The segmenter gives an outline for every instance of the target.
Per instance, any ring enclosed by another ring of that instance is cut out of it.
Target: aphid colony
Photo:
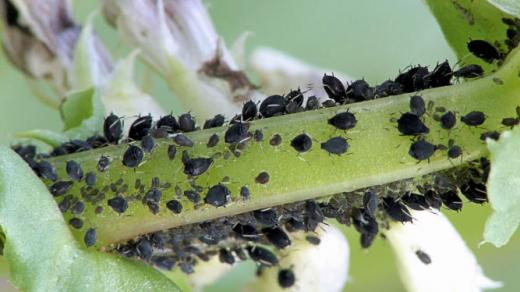
[[[191,157],[186,149],[195,145],[184,133],[198,130],[194,118],[188,112],[176,118],[171,113],[154,122],[151,116],[140,116],[131,125],[127,137],[123,137],[123,118],[110,114],[104,121],[103,135],[96,135],[85,140],[71,140],[55,148],[49,155],[37,154],[34,146],[14,146],[16,151],[42,179],[50,181],[49,190],[59,201],[60,210],[73,216],[68,222],[73,228],[84,231],[84,244],[92,247],[96,242],[96,230],[81,219],[85,209],[85,203],[95,206],[95,213],[100,214],[107,208],[118,214],[124,214],[132,202],[139,201],[146,205],[153,214],[159,213],[163,204],[171,214],[182,214],[184,208],[181,196],[197,206],[204,204],[224,208],[232,199],[231,191],[224,182],[203,188],[195,183],[197,177],[209,171],[215,162],[215,157]],[[446,172],[423,177],[417,184],[410,180],[334,196],[320,201],[310,200],[179,227],[144,235],[116,247],[117,252],[130,257],[138,257],[160,268],[171,269],[177,265],[184,273],[192,273],[197,260],[206,261],[217,255],[222,263],[232,264],[237,260],[253,259],[261,267],[278,265],[278,259],[272,248],[283,249],[291,245],[291,232],[302,230],[309,233],[307,240],[312,244],[319,244],[319,239],[312,234],[325,218],[334,218],[343,224],[353,225],[361,235],[361,246],[368,249],[379,232],[379,225],[386,227],[388,220],[403,222],[413,221],[408,209],[420,210],[439,209],[443,205],[452,211],[462,209],[461,193],[469,200],[479,204],[488,201],[484,186],[490,164],[483,159],[477,166],[472,163]],[[323,85],[329,99],[321,103],[315,96],[308,97],[305,106],[303,93],[298,89],[283,95],[268,96],[259,106],[251,101],[245,103],[241,113],[231,119],[223,137],[216,134],[210,136],[206,145],[208,149],[225,142],[234,156],[238,158],[246,143],[265,141],[262,129],[250,130],[252,120],[378,98],[451,84],[452,77],[474,78],[482,76],[483,70],[477,65],[469,65],[453,71],[446,60],[430,72],[427,67],[415,66],[373,88],[363,79],[346,85],[332,75],[323,75]],[[84,169],[75,160],[67,160],[65,168],[66,178],[60,178],[46,158],[95,149],[112,144],[128,144],[119,163],[130,169],[137,169],[146,157],[157,152],[157,139],[172,139],[164,154],[168,160],[182,159],[183,172],[192,182],[192,188],[184,190],[155,176],[150,183],[137,178],[132,186],[121,178],[101,187],[96,176],[108,170],[114,161],[109,156],[101,155],[95,169]],[[408,153],[415,160],[427,160],[440,147],[425,140],[429,130],[422,120],[427,111],[425,103],[421,96],[413,95],[410,100],[410,111],[400,116],[397,127],[401,134],[415,137]],[[279,147],[284,139],[289,139],[292,150],[298,154],[310,151],[316,141],[307,133],[303,132],[293,137],[286,137],[276,134],[268,139],[269,146]],[[347,110],[336,114],[328,119],[328,126],[344,132],[355,128],[358,122],[355,115]],[[334,155],[342,155],[348,151],[349,145],[346,138],[339,135],[319,142],[319,150]],[[487,119],[482,112],[474,111],[460,117],[460,121],[469,126],[479,126]],[[297,278],[288,267],[280,267],[278,278],[281,287],[291,287]],[[446,111],[437,119],[442,129],[450,130],[457,124],[455,112]],[[221,114],[204,122],[204,129],[224,126],[226,121]],[[260,185],[268,185],[272,178],[267,170],[254,175],[254,182]],[[461,155],[462,149],[450,140],[447,149],[448,157],[452,159]],[[245,201],[251,197],[251,190],[245,185],[240,188],[239,197]],[[490,58],[480,44],[470,50],[482,58]],[[163,191],[175,188],[176,197],[164,202]],[[432,261],[425,252],[417,251],[417,256],[426,264]],[[68,193],[76,183],[82,183],[79,196]],[[518,123],[519,117],[502,122],[512,127]],[[497,132],[489,132],[488,137],[499,136]],[[129,193],[139,193],[133,197],[124,196]]]

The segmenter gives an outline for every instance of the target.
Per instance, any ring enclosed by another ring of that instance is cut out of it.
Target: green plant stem
[[[108,171],[98,174],[97,188],[113,183],[121,177],[129,187],[124,196],[135,195],[134,182],[138,178],[149,187],[153,177],[160,177],[161,183],[168,182],[173,186],[164,191],[159,214],[154,215],[138,200],[131,202],[128,210],[119,216],[106,205],[106,200],[114,194],[107,191],[107,198],[101,203],[105,208],[102,214],[94,214],[94,206],[88,204],[83,217],[87,225],[97,228],[98,243],[102,245],[119,242],[146,233],[269,207],[397,181],[446,169],[487,154],[486,144],[480,139],[481,133],[490,130],[506,130],[501,124],[502,118],[516,115],[515,108],[520,103],[519,94],[520,80],[518,75],[520,63],[520,55],[517,50],[511,53],[510,58],[499,71],[488,77],[455,85],[420,92],[427,103],[433,103],[434,107],[441,106],[457,113],[458,120],[455,128],[449,131],[440,128],[439,123],[432,118],[433,110],[428,112],[424,119],[431,131],[425,138],[435,144],[447,144],[450,138],[463,148],[463,158],[448,161],[445,151],[438,150],[428,161],[418,162],[408,155],[411,137],[399,135],[395,120],[404,112],[409,110],[409,94],[342,106],[254,121],[250,123],[250,133],[260,128],[265,136],[264,143],[249,141],[239,157],[231,156],[226,160],[222,157],[228,146],[223,143],[223,136],[227,127],[197,131],[186,135],[195,142],[194,148],[178,147],[178,156],[172,162],[166,157],[167,145],[174,143],[169,140],[160,140],[152,153],[145,156],[144,163],[134,170],[123,166],[121,160],[127,145],[119,145],[50,159],[63,179],[66,161],[73,159],[81,164],[85,172],[96,169],[97,160],[102,154],[111,157],[113,161]],[[196,209],[185,197],[181,201],[185,207],[180,215],[172,214],[165,206],[166,202],[175,197],[175,185],[184,190],[191,189],[187,176],[183,172],[181,153],[186,149],[191,157],[215,157],[215,161],[208,171],[196,179],[196,184],[205,188],[200,196],[205,197],[208,187],[224,181],[232,193],[232,201],[224,207],[217,208],[206,204]],[[345,132],[338,130],[327,124],[327,120],[335,114],[348,110],[355,114],[358,121],[356,128]],[[336,136],[348,137],[350,146],[348,153],[341,156],[331,155],[321,149],[319,143]],[[313,138],[313,147],[308,153],[298,154],[290,145],[290,139],[304,132]],[[470,127],[460,122],[460,116],[469,112],[481,110],[487,115],[486,123],[479,127]],[[270,181],[264,185],[255,184],[255,178],[262,170],[270,173]],[[216,132],[222,140],[216,148],[206,148],[207,139]],[[239,197],[239,189],[246,184],[252,193],[250,200],[245,201]],[[282,145],[274,147],[269,144],[270,137],[278,132],[283,138]],[[76,184],[70,193],[77,194],[82,184]],[[84,230],[75,232],[78,238],[82,238]]]

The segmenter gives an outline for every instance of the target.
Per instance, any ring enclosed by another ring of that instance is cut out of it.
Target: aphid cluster
[[[103,135],[96,135],[85,140],[71,140],[55,148],[49,155],[37,154],[34,146],[15,146],[15,150],[41,178],[48,181],[50,192],[58,199],[60,211],[73,215],[68,224],[83,232],[85,246],[93,246],[96,242],[96,229],[82,219],[87,205],[94,205],[96,214],[111,212],[122,216],[136,201],[143,204],[153,213],[168,212],[174,216],[182,216],[188,201],[198,208],[203,204],[222,209],[234,199],[249,200],[251,196],[250,186],[256,184],[266,188],[275,177],[266,170],[253,174],[249,183],[240,187],[239,194],[233,194],[227,183],[231,178],[224,177],[221,183],[207,186],[197,185],[197,178],[213,170],[217,156],[190,157],[188,149],[195,145],[185,133],[200,129],[189,112],[177,118],[170,114],[156,121],[149,115],[139,117],[131,124],[127,137],[123,132],[123,118],[112,113],[104,120]],[[399,183],[338,195],[322,201],[309,200],[189,225],[144,235],[117,246],[116,250],[124,256],[137,257],[160,268],[171,269],[176,266],[186,273],[193,273],[196,262],[209,260],[213,256],[217,256],[221,262],[229,264],[250,258],[262,267],[278,266],[277,250],[291,246],[291,232],[306,231],[308,243],[320,244],[314,232],[326,218],[333,218],[345,225],[353,225],[360,234],[361,247],[368,248],[389,220],[408,222],[413,220],[408,209],[421,210],[438,209],[443,205],[452,210],[461,210],[460,192],[469,200],[479,204],[488,201],[484,184],[489,166],[484,160],[480,166],[458,169],[457,176],[471,178],[459,182],[444,174],[435,176],[433,184],[423,183],[413,189],[395,188]],[[347,111],[337,112],[327,120],[325,127],[334,127],[339,134],[324,141],[315,141],[310,133],[302,132],[291,137],[283,137],[279,133],[266,138],[261,129],[251,130],[254,120],[361,101],[451,84],[452,77],[474,78],[483,75],[475,64],[453,71],[446,60],[431,71],[426,67],[413,66],[395,78],[372,88],[365,80],[358,80],[346,85],[332,75],[323,75],[323,86],[330,99],[321,103],[317,97],[311,96],[306,99],[300,89],[291,91],[287,94],[269,96],[259,104],[249,100],[243,105],[242,112],[229,121],[223,135],[212,134],[205,145],[208,149],[224,143],[230,151],[222,154],[225,160],[230,153],[238,157],[248,143],[265,141],[272,147],[280,147],[287,142],[296,155],[304,155],[319,143],[321,150],[333,155],[342,155],[349,150],[348,139],[342,135],[357,126],[358,121],[354,113]],[[188,189],[156,177],[147,182],[137,178],[132,183],[119,176],[115,181],[106,183],[97,178],[115,163],[135,172],[150,155],[163,155],[169,161],[178,160],[182,161],[182,171],[178,174],[185,176],[191,185]],[[414,138],[408,154],[416,160],[426,160],[442,147],[427,141],[426,136],[430,131],[424,121],[429,111],[422,97],[416,94],[410,97],[410,112],[403,113],[397,121],[398,132]],[[67,160],[65,167],[66,177],[59,177],[52,164],[44,160],[49,157],[79,152],[106,146],[112,144],[124,149],[122,158],[117,160],[105,155],[100,156],[94,169],[85,169],[75,160]],[[487,119],[482,112],[474,111],[460,117],[460,121],[468,126],[478,127]],[[451,130],[459,120],[454,112],[444,110],[437,120],[443,129]],[[283,287],[291,287],[297,279],[292,270],[279,268],[279,284]],[[204,129],[224,126],[227,122],[221,114],[204,121]],[[446,148],[448,157],[452,159],[461,155],[462,149],[451,141]],[[157,139],[171,143],[165,148],[160,148]],[[79,195],[73,195],[71,189],[79,183]],[[426,257],[418,252],[418,257],[425,263]],[[411,182],[401,182],[409,187]]]

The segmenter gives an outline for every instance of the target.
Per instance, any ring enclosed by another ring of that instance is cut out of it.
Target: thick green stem
[[[199,131],[187,134],[195,143],[194,148],[178,147],[178,156],[171,162],[167,157],[167,146],[174,142],[162,139],[152,153],[145,156],[144,163],[134,170],[123,166],[121,160],[127,145],[114,146],[50,159],[61,177],[65,177],[64,170],[66,161],[73,159],[81,164],[85,172],[92,170],[98,174],[97,189],[123,178],[129,189],[123,194],[127,197],[139,194],[134,188],[134,181],[139,178],[148,190],[153,177],[160,177],[161,183],[168,182],[173,186],[164,191],[159,214],[154,215],[138,200],[131,202],[127,211],[119,216],[106,205],[106,200],[115,195],[109,191],[105,200],[101,203],[105,208],[102,214],[94,214],[95,206],[88,204],[83,216],[86,225],[97,228],[98,243],[102,245],[118,242],[141,234],[282,204],[344,192],[405,179],[446,169],[486,154],[486,144],[479,138],[482,133],[489,130],[506,130],[500,123],[503,117],[516,115],[515,108],[520,102],[520,79],[518,74],[520,66],[520,55],[517,50],[510,54],[510,58],[499,71],[488,77],[465,83],[420,92],[427,103],[433,103],[435,107],[441,106],[457,113],[458,117],[471,111],[484,111],[488,117],[482,127],[470,127],[459,122],[451,131],[443,130],[433,118],[433,110],[428,112],[424,119],[431,131],[425,138],[435,144],[447,144],[450,138],[463,148],[462,159],[448,160],[445,151],[438,150],[428,161],[418,162],[408,155],[411,138],[399,135],[395,120],[400,114],[409,110],[409,94],[342,106],[254,121],[250,127],[250,133],[261,128],[265,137],[264,142],[249,141],[239,157],[231,155],[227,160],[223,158],[229,146],[222,142],[226,127]],[[214,157],[214,163],[207,172],[196,178],[196,184],[203,187],[202,198],[210,186],[223,182],[232,191],[232,200],[227,206],[218,208],[205,204],[198,209],[184,197],[181,201],[185,207],[180,215],[172,214],[165,206],[166,202],[175,197],[175,185],[184,191],[192,188],[184,172],[180,153],[186,149],[191,157]],[[355,128],[346,132],[338,130],[327,124],[327,120],[335,114],[348,110],[355,114],[358,122]],[[331,155],[321,149],[319,144],[335,136],[348,137],[350,146],[347,154],[341,156]],[[314,139],[312,148],[308,153],[298,154],[290,145],[291,139],[304,131]],[[108,171],[99,174],[96,169],[96,163],[101,155],[109,156],[113,161]],[[267,171],[271,177],[266,185],[255,184],[255,178],[261,171]],[[221,136],[221,141],[215,148],[207,148],[206,143],[213,132]],[[243,185],[248,185],[252,195],[247,202],[240,198],[239,191]],[[268,143],[273,134],[280,134],[283,140],[282,145],[274,147]],[[84,183],[75,184],[70,193],[77,194]],[[75,231],[79,238],[83,237],[84,230]]]

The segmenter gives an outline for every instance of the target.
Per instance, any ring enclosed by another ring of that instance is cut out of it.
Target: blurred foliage
[[[441,31],[425,5],[420,1],[397,0],[393,1],[359,0],[344,1],[340,0],[327,1],[295,0],[278,1],[274,0],[255,1],[249,0],[236,1],[222,0],[208,3],[210,12],[220,34],[229,45],[244,31],[254,32],[247,44],[248,53],[258,46],[270,46],[289,53],[310,63],[339,70],[357,78],[364,78],[371,83],[376,83],[396,75],[399,69],[418,63],[432,65],[445,59],[455,64],[456,58],[444,39]],[[5,144],[13,140],[16,132],[38,128],[60,130],[61,122],[57,112],[41,104],[35,99],[22,75],[10,66],[4,56],[0,56],[0,100],[0,143]],[[478,249],[485,221],[490,212],[490,207],[467,204],[461,213],[446,212],[477,257],[487,275],[493,279],[505,282],[503,289],[493,291],[519,291],[520,281],[516,274],[520,266],[520,236],[515,235],[507,246],[499,250],[487,244]],[[359,244],[356,230],[344,228],[351,247],[350,283],[346,286],[346,291],[402,291],[392,253],[384,240],[377,240],[372,248],[364,253]],[[246,262],[206,291],[234,291],[249,278],[254,276],[254,265]],[[99,16],[94,25],[102,40],[107,43],[116,59],[126,55],[129,51]],[[148,87],[165,109],[171,109],[176,113],[182,112],[172,95],[155,75]],[[88,12],[95,10],[96,1],[74,1],[77,17],[84,21]],[[140,66],[140,80],[147,79],[142,76],[144,66]]]

